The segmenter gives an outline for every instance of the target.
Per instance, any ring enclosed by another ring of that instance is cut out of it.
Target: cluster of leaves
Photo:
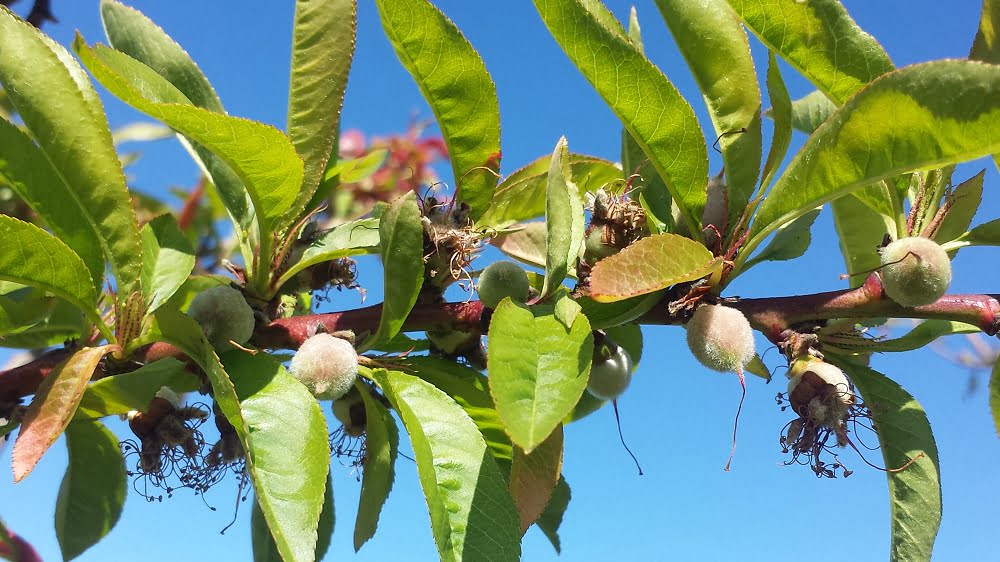
[[[645,55],[634,10],[626,29],[599,1],[533,0],[550,33],[623,123],[621,163],[571,153],[564,138],[553,151],[500,180],[500,123],[496,90],[480,58],[452,22],[426,0],[376,0],[384,30],[434,112],[445,147],[415,141],[384,190],[364,188],[363,180],[382,165],[378,150],[339,159],[339,115],[354,47],[356,7],[354,0],[296,2],[287,132],[228,114],[207,79],[179,45],[141,14],[113,0],[101,1],[108,46],[75,39],[76,56],[0,7],[0,83],[24,127],[0,118],[0,176],[42,226],[0,215],[0,343],[15,348],[29,336],[33,348],[73,340],[24,412],[16,397],[0,397],[5,434],[21,426],[14,448],[14,479],[23,479],[62,433],[71,451],[55,525],[64,556],[71,559],[104,536],[119,518],[125,494],[125,468],[117,440],[97,419],[147,409],[161,387],[208,393],[238,441],[256,496],[252,536],[256,559],[311,560],[322,556],[333,528],[327,423],[315,398],[286,370],[276,355],[238,348],[218,355],[185,311],[196,293],[227,282],[240,289],[263,327],[279,318],[309,315],[314,288],[355,283],[343,259],[377,253],[384,263],[384,299],[377,324],[356,333],[359,350],[387,352],[365,358],[357,386],[364,408],[363,482],[354,537],[356,549],[372,537],[393,482],[400,421],[412,444],[438,550],[443,560],[518,559],[522,533],[536,523],[559,548],[558,528],[570,491],[562,475],[563,425],[599,408],[603,402],[585,393],[598,338],[612,337],[639,362],[643,338],[636,323],[665,300],[670,320],[682,324],[702,301],[717,302],[729,282],[757,263],[800,257],[819,208],[831,203],[848,268],[855,273],[877,265],[881,240],[930,232],[947,250],[1000,243],[1000,220],[969,228],[982,193],[982,174],[952,188],[953,165],[1000,152],[1000,72],[995,7],[985,12],[971,61],[935,61],[895,70],[886,52],[834,0],[656,1],[706,100],[724,163],[721,178],[709,181],[707,143],[691,106]],[[864,310],[842,321],[783,327],[814,333],[814,347],[848,372],[871,411],[887,466],[911,466],[889,474],[894,560],[928,560],[941,516],[937,453],[926,417],[909,393],[862,362],[870,352],[907,350],[971,327],[956,322],[930,321],[899,341],[865,341],[855,327]],[[103,109],[84,68],[113,95],[170,128],[205,172],[204,185],[233,225],[233,253],[218,251],[233,279],[200,262],[179,217],[164,213],[140,225]],[[426,326],[428,342],[404,336],[415,304],[440,304],[444,289],[466,276],[477,249],[487,240],[515,259],[538,268],[527,303],[504,298],[489,315],[487,376],[474,367],[481,352],[479,327],[460,325],[465,346],[446,346],[455,326]],[[451,200],[418,199],[414,192],[433,153],[448,155],[457,186]],[[764,155],[761,93],[745,27],[771,51],[765,79],[775,133]],[[814,83],[817,93],[791,101],[777,63],[779,56]],[[166,343],[191,364],[150,359],[149,346]],[[810,136],[781,171],[794,127]],[[603,251],[598,258],[583,240],[597,228]],[[378,199],[370,217],[349,218]],[[423,346],[431,355],[391,354]]]

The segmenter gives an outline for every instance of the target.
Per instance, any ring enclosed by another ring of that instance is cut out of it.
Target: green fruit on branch
[[[898,239],[880,250],[882,267],[879,269],[885,294],[894,301],[905,306],[915,307],[933,303],[945,294],[951,281],[951,264],[946,251],[939,245],[930,239],[918,236]]]
[[[299,348],[290,363],[289,370],[319,400],[337,400],[344,396],[352,387],[358,376],[358,356],[354,347],[349,342],[326,333],[321,333],[308,338]]]
[[[480,275],[478,281],[478,293],[480,301],[489,308],[495,308],[506,296],[517,302],[523,302],[527,300],[529,295],[530,285],[527,275],[521,267],[511,261],[500,261],[489,265]]]
[[[186,314],[198,322],[212,346],[219,354],[233,349],[233,344],[242,345],[248,341],[253,333],[255,322],[253,311],[240,291],[228,286],[217,286],[198,294],[192,301]]]
[[[745,367],[753,358],[755,354],[753,331],[748,320],[739,310],[721,305],[701,305],[695,312],[687,325],[687,343],[694,356],[707,368],[721,372],[742,372]]]
[[[602,360],[595,359],[591,369],[587,389],[594,396],[603,400],[613,400],[622,394],[630,384],[634,364],[630,355],[624,348],[606,340],[606,343],[610,349],[610,357]]]

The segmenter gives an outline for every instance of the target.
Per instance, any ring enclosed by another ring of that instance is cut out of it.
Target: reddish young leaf
[[[680,235],[664,233],[647,237],[634,243],[618,253],[600,261],[593,268],[590,279],[591,297],[597,302],[610,302],[654,292],[678,283],[695,280],[710,274],[721,265],[721,261],[713,258],[712,254],[700,243]]]
[[[14,562],[42,562],[42,559],[31,545],[24,539],[10,530],[7,530],[0,522],[0,558]]]
[[[519,447],[515,447],[513,461],[509,481],[509,490],[515,502],[519,515],[522,535],[543,513],[560,478],[563,455],[563,427],[561,423],[542,444],[528,455]]]
[[[39,387],[34,399],[28,408],[13,449],[13,462],[14,482],[19,482],[32,470],[42,456],[63,432],[76,411],[85,390],[99,361],[107,354],[120,348],[113,344],[99,347],[85,348],[78,351],[50,373]]]

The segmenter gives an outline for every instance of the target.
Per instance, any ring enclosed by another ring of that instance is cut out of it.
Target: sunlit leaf
[[[793,107],[784,81],[781,75],[779,64],[773,52],[769,51],[766,81],[768,93],[772,107],[767,113],[773,121],[774,127],[771,144],[762,172],[761,189],[766,189],[770,184],[771,180],[783,161],[786,154],[791,138],[793,122]]]
[[[291,209],[289,220],[293,221],[310,200],[319,185],[328,161],[339,153],[336,144],[339,134],[341,109],[355,47],[357,0],[299,0],[295,4],[288,117],[288,134],[304,164],[303,184]]]
[[[14,481],[19,482],[32,470],[43,455],[62,433],[75,413],[85,389],[101,359],[119,347],[114,344],[98,347],[85,347],[76,352],[44,378],[23,418],[20,432],[13,448],[13,463]]]
[[[1000,4],[995,0],[983,0],[980,21],[969,56],[969,60],[978,60],[995,64],[1000,64]]]
[[[864,349],[879,352],[903,352],[919,349],[941,337],[950,335],[978,333],[980,329],[973,325],[955,321],[941,320],[924,320],[916,327],[905,335],[894,339],[868,342]]]
[[[836,111],[837,107],[823,92],[816,90],[806,95],[793,101],[791,107],[791,121],[793,128],[810,135]]]
[[[395,465],[399,443],[398,429],[395,420],[385,406],[370,393],[366,385],[360,392],[364,401],[366,416],[365,453],[362,484],[353,537],[355,552],[359,550],[375,534],[382,509],[394,483],[395,473]]]
[[[493,196],[500,164],[500,134],[499,107],[495,87],[480,57],[455,25],[428,0],[376,0],[384,29],[404,67],[410,72],[431,108],[444,138],[452,165],[458,197],[470,206],[472,219],[477,219],[485,212]]]
[[[871,412],[886,468],[893,469],[902,467],[913,461],[905,470],[888,472],[891,527],[890,560],[894,562],[929,561],[941,519],[941,494],[938,452],[926,414],[918,402],[897,384],[883,375],[864,366],[845,363],[841,365],[854,382]]]
[[[315,399],[305,387],[286,371],[280,363],[266,354],[250,355],[238,349],[223,355],[226,371],[240,374],[232,380],[240,399],[240,407],[248,428],[247,437],[247,465],[258,501],[279,552],[284,562],[313,561],[316,555],[317,529],[323,505],[330,458],[326,421]],[[274,416],[280,411],[280,420]]]
[[[761,95],[747,37],[741,23],[725,0],[657,0],[656,3],[695,79],[707,105],[723,160],[729,207],[729,224],[731,228],[737,222],[756,187],[761,164],[762,148],[760,115],[761,111]]]
[[[577,300],[591,324],[592,329],[602,329],[619,326],[640,317],[653,308],[663,297],[663,291],[658,291],[647,294],[611,302],[599,302],[589,297],[583,297]]]
[[[368,218],[354,221],[339,225],[323,233],[314,239],[309,241],[296,260],[292,262],[282,274],[275,286],[279,288],[300,272],[311,266],[349,256],[377,252],[380,244],[379,231],[379,219]],[[295,256],[297,252],[293,252],[293,261]]]
[[[994,423],[995,429],[1000,437],[1000,357],[997,361],[993,368],[989,382],[989,401],[991,413]]]
[[[141,268],[140,247],[137,220],[132,208],[107,121],[97,95],[83,71],[68,52],[14,15],[4,7],[0,7],[0,83],[21,118],[58,174],[65,180],[70,198],[65,203],[86,207],[90,222],[115,277],[118,294],[125,296],[139,290]],[[63,229],[80,225],[61,224]]]
[[[601,24],[579,0],[534,0],[535,5],[550,32],[572,61],[608,104],[649,158],[665,182],[692,231],[699,232],[700,218],[705,202],[705,187],[707,180],[707,156],[704,138],[693,110],[669,81],[628,39],[620,36]]]
[[[155,311],[172,296],[188,277],[195,265],[195,253],[188,240],[178,226],[174,215],[166,214],[155,218],[144,226],[140,231],[143,249],[142,287],[145,295],[146,307],[149,312]]]
[[[688,238],[674,234],[664,233],[643,238],[627,247],[620,252],[598,262],[590,273],[591,297],[598,302],[609,302],[654,292],[677,283],[698,279],[711,273],[722,265],[703,245]]]
[[[950,204],[947,214],[941,223],[933,239],[940,243],[945,243],[958,238],[968,230],[977,211],[982,201],[985,169],[974,176],[964,181],[955,188],[952,196],[946,200],[945,204]]]
[[[557,144],[552,156],[546,183],[546,207],[545,211],[546,241],[545,278],[540,298],[545,298],[552,294],[561,284],[570,270],[575,268],[583,238],[585,223],[583,204],[578,188],[572,181],[569,166],[568,147],[564,136]]]
[[[254,562],[284,562],[273,538],[264,515],[255,497],[251,517],[251,540]],[[335,519],[333,500],[332,475],[327,481],[323,504],[317,531],[318,538],[316,547],[315,560],[322,560],[329,548],[334,527]]]
[[[495,246],[506,255],[529,265],[541,268],[545,268],[547,228],[545,222],[532,222],[512,227],[510,232],[491,238],[490,243]]]
[[[520,537],[517,511],[507,489],[507,484],[476,426],[458,404],[435,386],[414,376],[399,372],[378,370],[374,372],[375,378],[404,423],[413,446],[420,482],[427,500],[432,530],[441,560],[450,562],[469,561],[515,561],[520,559]]]
[[[753,266],[764,261],[782,261],[794,259],[804,254],[811,242],[811,227],[820,213],[820,209],[814,209],[777,230],[770,243],[761,251],[745,263],[744,269],[748,269]]]
[[[490,391],[507,432],[513,441],[529,454],[544,441],[574,407],[585,390],[593,354],[593,337],[589,323],[584,315],[579,314],[571,328],[567,328],[553,316],[551,306],[526,307],[507,298],[495,308],[490,324],[488,366]]]
[[[834,200],[831,204],[834,225],[839,238],[839,243],[846,267],[845,273],[850,274],[849,281],[850,286],[857,287],[864,283],[867,273],[880,265],[878,249],[888,229],[881,216],[851,194]]]
[[[68,465],[60,487],[55,514],[55,529],[63,559],[67,561],[77,557],[111,531],[119,519],[126,496],[126,481],[125,464],[117,437],[101,423],[77,421],[68,425],[65,432],[68,451]]]

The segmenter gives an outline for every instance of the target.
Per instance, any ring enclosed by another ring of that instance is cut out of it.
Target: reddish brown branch
[[[874,318],[878,317],[940,319],[965,322],[976,326],[989,335],[996,335],[1000,328],[1000,296],[987,294],[947,295],[930,305],[913,308],[901,306],[885,297],[878,276],[872,274],[861,288],[797,296],[743,299],[731,304],[746,315],[754,327],[775,342],[779,342],[781,332],[803,323],[834,318]],[[319,330],[330,332],[350,330],[361,336],[377,330],[381,315],[381,304],[355,310],[282,319],[257,329],[251,341],[256,347],[270,349],[295,349]],[[486,310],[479,301],[463,303],[418,304],[411,312],[403,327],[403,331],[421,331],[453,328],[468,331],[484,330],[487,322],[483,315]],[[69,350],[59,349],[50,352],[26,365],[0,372],[0,406],[33,393],[44,377],[69,354]],[[164,343],[157,343],[142,349],[132,359],[144,363],[168,356],[184,358],[179,351]],[[638,320],[640,324],[658,325],[683,323],[683,319],[667,312],[667,302],[663,302]]]

